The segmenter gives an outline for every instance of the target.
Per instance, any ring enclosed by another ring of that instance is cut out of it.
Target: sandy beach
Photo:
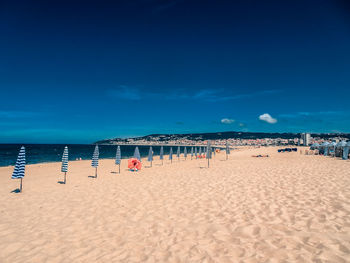
[[[100,160],[97,179],[89,177],[94,175],[94,169],[90,166],[91,161],[70,161],[66,186],[57,182],[63,179],[59,163],[27,165],[22,194],[10,193],[19,186],[19,181],[10,179],[14,167],[0,167],[0,262],[148,262],[346,262],[350,262],[350,162],[321,156],[308,156],[297,153],[277,153],[277,148],[248,149],[232,152],[227,162],[223,153],[216,155],[208,170],[206,160],[174,159],[172,165],[167,159],[161,167],[158,158],[149,169],[149,162],[143,161],[144,168],[136,173],[127,171],[125,159],[122,164],[121,174],[116,174],[114,160]],[[270,154],[269,158],[252,158],[252,154]]]

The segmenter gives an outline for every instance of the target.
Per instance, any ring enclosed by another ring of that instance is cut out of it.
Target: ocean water
[[[96,145],[82,145],[74,144],[70,145],[56,144],[23,144],[26,149],[26,163],[31,164],[49,162],[61,162],[63,151],[65,146],[68,146],[69,152],[69,160],[75,160],[78,158],[85,160],[91,160],[95,146]],[[19,151],[22,144],[0,144],[0,166],[9,166],[15,164]],[[109,158],[115,158],[117,146],[115,145],[99,145],[100,159]],[[124,159],[132,157],[136,146],[126,145],[128,146],[121,146],[121,150],[122,158]],[[149,146],[138,146],[140,151],[141,157],[146,157],[148,154]],[[160,146],[151,146],[155,155],[159,155],[160,150]],[[169,153],[170,147],[164,147],[164,154],[166,155]],[[175,154],[176,152],[176,147],[172,147]],[[183,147],[181,147],[181,152],[183,152]]]

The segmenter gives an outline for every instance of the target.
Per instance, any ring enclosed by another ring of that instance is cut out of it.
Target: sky
[[[186,133],[232,131],[265,132],[350,132],[350,3],[345,0],[262,1],[178,0],[73,1],[30,1],[2,0],[0,7],[0,143],[89,143],[106,138],[138,136],[156,133]]]

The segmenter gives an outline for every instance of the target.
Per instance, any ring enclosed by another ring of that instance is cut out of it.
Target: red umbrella
[[[128,161],[128,168],[135,171],[141,170],[142,165],[140,161],[138,159],[134,158],[130,158]]]

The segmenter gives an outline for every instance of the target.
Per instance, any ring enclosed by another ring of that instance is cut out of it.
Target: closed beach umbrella
[[[322,143],[322,144],[324,151],[324,156],[327,156],[328,155],[329,143],[327,142],[326,142]]]
[[[64,151],[62,157],[61,173],[62,172],[64,172],[64,184],[66,184],[66,174],[68,170],[68,148],[69,147],[65,146]]]
[[[172,157],[173,153],[172,147],[170,147],[169,157],[169,161],[170,159],[172,164],[173,155]]]
[[[151,146],[150,145],[148,156],[148,161],[150,162],[150,166],[152,167],[153,155],[153,151]]]
[[[228,158],[229,153],[230,155],[230,150],[229,145],[227,140],[226,142],[226,161]]]
[[[210,142],[208,139],[206,150],[206,157],[208,161],[208,169],[209,167],[209,160],[211,157]]]
[[[191,147],[191,160],[192,160],[194,152],[193,151],[193,147]]]
[[[197,157],[197,147],[195,147],[195,157],[197,160],[198,155]]]
[[[117,148],[116,155],[115,164],[119,166],[119,174],[120,172],[121,158],[121,150],[119,145]]]
[[[25,148],[23,145],[20,149],[17,159],[11,179],[21,179],[20,181],[20,185],[19,192],[22,192],[22,180],[25,175],[25,161],[26,163],[25,156]]]
[[[138,147],[136,147],[134,153],[133,157],[139,160],[140,162],[141,160],[140,153]]]
[[[214,146],[212,149],[212,151],[215,157],[216,153],[216,150]]]
[[[186,161],[187,155],[187,149],[188,148],[184,147],[184,157]]]
[[[162,160],[162,164],[163,166],[164,152],[163,145],[162,147],[161,145],[160,152],[160,160]]]
[[[97,168],[99,164],[99,149],[97,144],[95,147],[95,148],[92,159],[92,162],[91,166],[94,167],[95,167],[95,178],[97,178]]]
[[[178,146],[177,149],[177,154],[176,154],[179,161],[180,155],[180,146]]]
[[[199,147],[199,152],[198,154],[201,158],[202,151],[202,147]]]
[[[347,145],[343,147],[343,152],[342,159],[344,160],[348,160],[350,145],[350,141],[345,144]]]

